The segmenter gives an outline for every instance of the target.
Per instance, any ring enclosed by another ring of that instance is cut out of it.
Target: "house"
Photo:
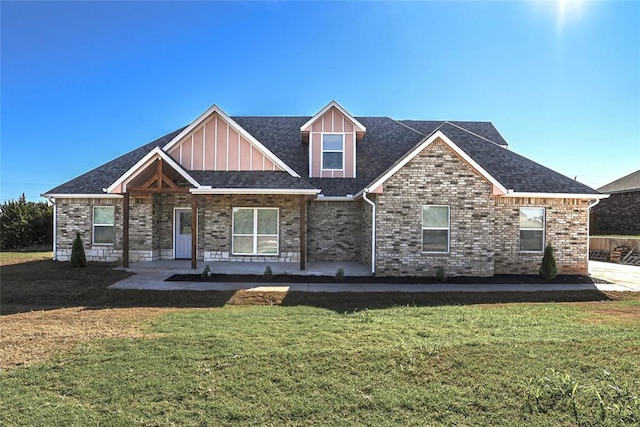
[[[597,190],[602,193],[607,193],[611,195],[592,208],[592,234],[631,235],[640,235],[640,169],[601,187]]]
[[[587,274],[588,207],[603,196],[596,191],[513,152],[490,122],[396,120],[386,117],[354,117],[334,100],[312,116],[278,117],[231,117],[215,104],[187,126],[144,145],[43,194],[55,204],[55,259],[68,261],[76,231],[81,233],[89,260],[130,262],[186,258],[196,268],[198,260],[239,262],[256,261],[299,263],[302,270],[308,261],[356,261],[372,267],[371,272],[381,276],[433,276],[437,267],[443,267],[450,276],[488,276],[507,273],[536,274],[547,242],[554,246],[560,274]]]

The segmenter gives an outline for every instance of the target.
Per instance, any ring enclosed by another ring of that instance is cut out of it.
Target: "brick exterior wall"
[[[497,198],[496,206],[495,243],[496,247],[495,260],[495,274],[537,274],[544,253],[523,253],[519,251],[519,215],[520,207],[540,207],[545,208],[545,242],[553,246],[559,274],[571,274],[588,275],[588,204],[587,200],[563,199],[519,198]]]
[[[363,227],[363,200],[357,201],[313,201],[308,204],[307,229],[307,252],[309,261],[353,261],[357,262],[361,260],[361,253],[363,246],[361,231]]]
[[[631,191],[633,192],[617,193],[611,194],[609,198],[600,200],[600,203],[592,208],[592,214],[594,218],[592,234],[633,235],[640,235],[640,191]]]
[[[377,195],[376,274],[380,276],[399,276],[403,275],[434,276],[437,266],[443,266],[449,276],[490,276],[494,274],[494,202],[491,196],[493,186],[481,177],[442,142],[436,140],[384,183],[384,193]],[[423,205],[450,205],[450,253],[422,253],[422,209]]]
[[[434,276],[437,267],[443,266],[449,276],[490,276],[494,274],[537,274],[543,253],[520,253],[519,248],[519,207],[544,207],[546,219],[545,241],[552,244],[556,251],[556,260],[560,274],[588,274],[588,200],[496,197],[492,195],[492,186],[443,142],[436,140],[384,183],[383,193],[368,196],[376,203],[376,273],[380,276]],[[199,195],[197,258],[209,261],[242,261],[297,262],[300,258],[300,209],[298,196],[272,195]],[[371,266],[371,238],[372,208],[364,200],[352,202],[311,201],[307,203],[307,256],[310,261],[357,261]],[[88,261],[122,261],[122,199],[56,199],[56,258],[63,261],[69,260],[76,231],[81,233]],[[130,261],[173,259],[174,208],[191,208],[192,194],[155,194],[150,197],[130,198]],[[272,256],[236,256],[232,254],[232,211],[233,207],[279,207],[279,254]],[[446,205],[450,207],[450,249],[448,253],[422,253],[422,205]],[[111,245],[92,245],[92,210],[93,206],[115,206],[115,242]]]
[[[298,262],[300,255],[300,246],[299,233],[300,221],[299,200],[297,196],[272,195],[205,195],[200,197],[200,208],[204,214],[203,244],[205,261],[254,261],[277,262]],[[270,207],[279,208],[279,254],[271,256],[238,256],[232,254],[232,211],[233,207]]]
[[[300,257],[299,250],[299,230],[300,222],[298,197],[292,196],[237,196],[225,195],[223,196],[199,196],[198,219],[197,258],[201,260],[214,261],[247,261],[298,262]],[[88,261],[110,262],[122,260],[122,232],[123,226],[122,207],[123,199],[60,199],[56,201],[57,229],[56,260],[69,261],[76,231],[80,231]],[[129,231],[130,261],[150,261],[158,259],[173,259],[173,236],[174,208],[191,208],[191,194],[156,194],[151,197],[130,199],[130,220]],[[231,253],[232,213],[233,207],[279,207],[279,254],[272,256],[235,256]],[[92,245],[92,218],[93,206],[115,206],[115,243],[108,245]]]

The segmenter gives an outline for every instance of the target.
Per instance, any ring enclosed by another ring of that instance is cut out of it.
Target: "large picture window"
[[[450,207],[438,205],[426,205],[422,207],[422,252],[440,252],[444,253],[449,252],[450,220]]]
[[[277,255],[279,246],[278,242],[279,228],[279,212],[277,208],[233,208],[233,235],[232,250],[233,254],[242,255]]]
[[[520,242],[520,251],[525,252],[542,252],[544,248],[545,212],[545,208],[528,208],[520,208],[519,216]]]
[[[93,209],[93,244],[113,244],[115,237],[115,208],[112,206],[95,206]]]
[[[322,135],[322,170],[344,170],[344,134],[336,134],[326,133]]]

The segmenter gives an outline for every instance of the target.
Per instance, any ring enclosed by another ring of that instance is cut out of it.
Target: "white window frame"
[[[546,245],[546,208],[538,206],[521,206],[518,210],[518,224],[519,228],[518,237],[518,248],[520,253],[533,253],[538,254],[543,253]],[[520,227],[520,213],[522,209],[542,209],[542,228],[524,228]],[[540,250],[523,250],[521,246],[521,231],[542,231],[542,246]]]
[[[241,206],[232,208],[232,234],[231,238],[232,252],[233,255],[249,256],[279,256],[280,252],[279,249],[279,223],[280,221],[279,208],[265,207],[248,207]],[[273,234],[258,234],[258,210],[275,210],[277,215],[276,234],[277,249],[276,253],[258,253],[258,236],[273,236]],[[237,210],[253,210],[253,234],[235,234],[235,214]],[[235,237],[253,237],[253,251],[250,253],[236,252],[235,245]]]
[[[115,206],[93,206],[92,213],[92,245],[105,245],[107,246],[115,244]],[[113,228],[113,242],[95,242],[95,227],[97,226],[105,227],[109,226]],[[113,223],[109,224],[103,224],[95,222],[95,216],[96,208],[110,208],[113,212]]]
[[[345,145],[346,134],[338,132],[321,132],[321,171],[345,171],[345,159],[346,155],[345,150]],[[342,165],[340,169],[325,168],[324,163],[324,153],[338,153],[338,152],[342,154]],[[342,135],[342,150],[331,150],[329,149],[325,150],[324,145],[325,144],[324,137],[326,135]]]
[[[426,204],[421,206],[420,213],[422,225],[420,239],[421,243],[421,247],[422,253],[429,254],[447,254],[450,252],[451,234],[450,225],[451,227],[451,209],[450,205]],[[424,242],[423,234],[424,230],[447,230],[447,247],[446,251],[429,251],[425,250],[423,246]],[[448,215],[447,216],[447,227],[433,227],[425,226],[424,221],[424,207],[446,207]]]

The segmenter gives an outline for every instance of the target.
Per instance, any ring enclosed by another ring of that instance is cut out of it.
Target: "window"
[[[545,208],[520,208],[519,218],[520,238],[520,251],[525,252],[542,252],[544,249]]]
[[[322,170],[344,170],[344,134],[327,134],[322,134]]]
[[[449,247],[450,210],[450,206],[428,205],[422,206],[422,252],[449,252]]]
[[[277,208],[233,208],[233,232],[232,253],[240,255],[274,255],[278,254],[278,222],[279,212]]]
[[[115,210],[113,206],[108,207],[100,206],[95,206],[93,209],[93,244],[113,244],[115,237]]]

